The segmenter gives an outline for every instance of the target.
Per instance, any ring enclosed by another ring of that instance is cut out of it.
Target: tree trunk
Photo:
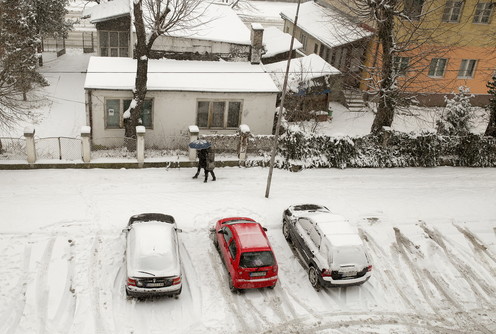
[[[142,0],[135,3],[133,9],[135,18],[134,23],[136,31],[137,39],[134,56],[137,60],[135,87],[133,94],[133,98],[134,102],[131,106],[130,111],[130,117],[125,119],[124,123],[125,127],[126,147],[127,145],[128,150],[136,150],[136,128],[139,124],[140,116],[142,112],[143,106],[147,91],[148,54],[146,42],[146,32],[143,17],[142,4]]]
[[[490,110],[490,116],[488,125],[485,132],[485,136],[489,136],[496,137],[496,108],[494,108]]]
[[[388,1],[391,7],[383,6],[375,9],[378,19],[378,38],[382,48],[382,66],[381,79],[378,96],[379,98],[377,113],[374,119],[371,130],[373,133],[381,131],[382,128],[391,126],[393,121],[395,108],[395,100],[397,93],[396,82],[393,65],[394,43],[393,37],[394,21],[394,10],[396,0]]]

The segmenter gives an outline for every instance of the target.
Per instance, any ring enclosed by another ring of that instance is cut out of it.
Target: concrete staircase
[[[364,101],[362,96],[362,92],[359,90],[343,90],[344,96],[345,96],[346,104],[347,107],[350,112],[363,112],[367,110],[367,106]]]

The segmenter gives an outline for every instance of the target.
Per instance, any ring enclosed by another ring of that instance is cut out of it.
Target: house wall
[[[154,43],[153,48],[153,53],[159,56],[162,52],[168,55],[175,53],[178,54],[191,54],[210,55],[211,60],[212,55],[220,58],[229,59],[234,58],[237,60],[247,61],[249,56],[250,49],[250,45],[240,45],[231,43],[211,41],[196,39],[163,36],[159,36]]]
[[[147,147],[154,146],[162,149],[166,143],[166,137],[183,136],[187,134],[188,126],[196,124],[197,106],[197,99],[242,100],[242,113],[240,122],[249,126],[253,134],[271,134],[275,111],[277,94],[273,93],[223,93],[189,92],[148,91],[147,98],[153,98],[153,129],[146,129],[145,142]],[[105,129],[105,115],[104,111],[106,98],[132,98],[131,91],[91,90],[91,98],[87,91],[86,97],[87,107],[87,113],[93,113],[87,116],[91,121],[93,143],[104,145],[122,145],[124,140],[124,129]],[[209,130],[200,128],[200,134],[234,134],[237,130]]]

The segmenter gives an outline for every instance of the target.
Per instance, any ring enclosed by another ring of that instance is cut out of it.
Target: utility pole
[[[267,199],[269,196],[271,183],[272,179],[273,169],[275,158],[276,153],[278,145],[279,131],[281,124],[281,120],[283,116],[283,111],[288,79],[290,64],[292,58],[293,48],[295,36],[295,32],[297,25],[299,11],[301,0],[298,0],[294,23],[293,27],[287,64],[283,85],[281,100],[277,115],[278,115],[273,144],[271,155],[269,170],[265,195]]]

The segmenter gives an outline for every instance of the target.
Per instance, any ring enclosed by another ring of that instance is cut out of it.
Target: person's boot
[[[212,177],[213,177],[212,181],[216,181],[216,177],[214,173],[212,171]]]
[[[198,174],[196,174],[191,178],[196,179],[198,178]]]
[[[205,178],[204,181],[205,184],[207,182],[207,178]]]

